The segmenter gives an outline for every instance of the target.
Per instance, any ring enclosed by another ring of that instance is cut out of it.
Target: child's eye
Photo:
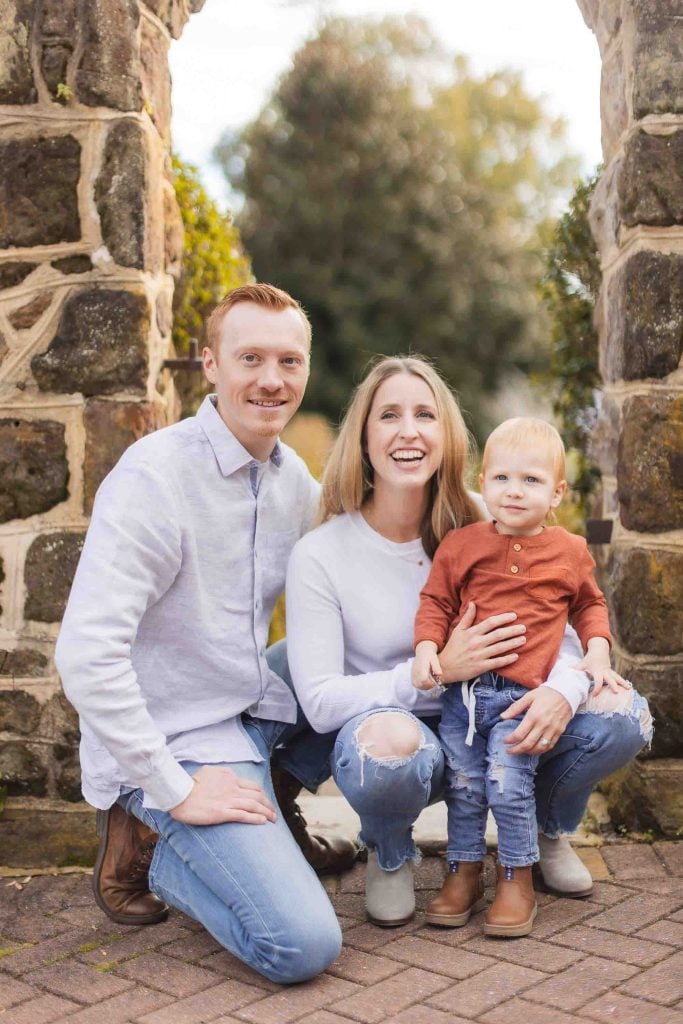
[[[507,475],[505,474],[500,473],[495,475],[494,480],[501,482],[505,482],[507,479]]]
[[[252,365],[256,363],[258,357],[253,353],[246,353],[242,356],[242,360],[247,364]]]
[[[534,476],[527,476],[526,478],[526,482],[529,483],[538,483],[540,479]]]

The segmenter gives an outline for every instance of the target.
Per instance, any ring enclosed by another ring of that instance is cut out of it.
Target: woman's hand
[[[573,715],[568,701],[557,691],[547,686],[541,686],[528,692],[502,713],[501,718],[506,719],[514,718],[525,712],[523,719],[514,731],[505,740],[510,753],[539,755],[550,751],[564,732]]]
[[[453,683],[471,679],[485,672],[500,670],[516,661],[518,656],[513,650],[524,644],[526,627],[516,621],[516,613],[512,612],[491,616],[474,626],[476,607],[471,601],[439,656],[444,683]]]

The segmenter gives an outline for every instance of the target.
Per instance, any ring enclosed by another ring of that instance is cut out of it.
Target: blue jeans
[[[444,695],[439,733],[446,760],[446,802],[448,810],[448,833],[447,856],[449,861],[482,861],[486,853],[485,836],[487,809],[491,809],[498,827],[498,855],[500,864],[511,867],[524,867],[535,863],[539,857],[534,792],[534,782],[539,755],[511,754],[504,741],[517,727],[521,718],[503,720],[500,715],[525,694],[527,689],[495,673],[485,673],[474,683],[474,732],[468,745],[469,714],[460,685],[450,686]]]
[[[192,826],[177,822],[166,812],[143,807],[140,789],[119,798],[123,808],[160,834],[149,873],[150,889],[163,900],[199,922],[228,950],[273,982],[290,983],[309,979],[324,971],[341,952],[341,933],[333,908],[317,876],[305,860],[280,813],[275,823],[257,825],[232,822],[208,826]],[[264,759],[261,763],[247,762],[231,763],[227,766],[244,778],[257,782],[275,803],[270,772],[270,759],[293,773],[312,790],[329,774],[329,759],[334,737],[316,735],[300,715],[295,726],[243,717],[244,726]],[[269,662],[280,672],[284,649],[277,645]],[[202,765],[191,762],[182,762],[187,771],[193,775]]]
[[[386,870],[396,870],[405,860],[418,858],[412,835],[412,826],[424,807],[445,797],[444,754],[437,734],[438,718],[419,718],[397,707],[369,711],[351,719],[338,733],[332,759],[332,772],[338,786],[361,819],[361,840],[376,850],[379,864]],[[553,749],[539,758],[536,776],[536,818],[539,831],[551,838],[575,831],[585,812],[589,796],[600,781],[630,761],[651,738],[652,724],[646,700],[634,691],[628,691],[627,706],[617,711],[606,709],[602,691],[598,698],[591,698],[579,708]],[[357,735],[364,721],[372,716],[398,712],[411,720],[420,728],[421,742],[413,755],[402,758],[376,758],[364,748]],[[460,694],[460,684],[454,684],[454,697]]]

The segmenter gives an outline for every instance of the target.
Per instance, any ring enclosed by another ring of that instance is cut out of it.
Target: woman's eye
[[[381,414],[380,419],[383,420],[391,419],[395,417],[395,413],[394,413],[390,411],[386,411]]]
[[[436,418],[435,414],[429,410],[422,410],[417,414],[419,418],[425,418],[431,420],[435,420]]]

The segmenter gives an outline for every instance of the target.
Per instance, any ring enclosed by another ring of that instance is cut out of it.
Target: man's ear
[[[205,376],[210,383],[216,383],[217,366],[215,356],[212,349],[205,345],[202,352],[203,367]]]
[[[557,508],[561,502],[567,487],[567,482],[564,480],[560,480],[557,484],[551,500],[551,508]]]

